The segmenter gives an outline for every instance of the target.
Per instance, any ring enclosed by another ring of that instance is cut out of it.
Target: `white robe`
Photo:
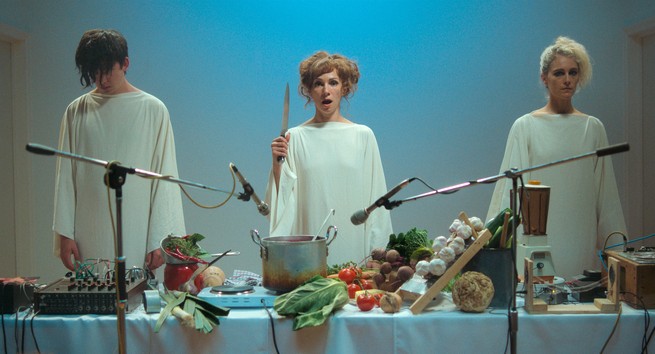
[[[392,232],[390,212],[382,207],[373,211],[365,223],[357,226],[351,223],[350,218],[353,213],[367,207],[387,192],[384,174],[376,139],[371,129],[364,125],[333,122],[303,125],[289,129],[290,137],[288,155],[282,167],[278,192],[276,193],[274,176],[271,170],[267,187],[266,200],[271,207],[269,235],[274,236],[299,235],[313,235],[318,231],[321,236],[325,235],[326,228],[319,230],[330,210],[335,208],[335,213],[327,223],[338,228],[338,235],[328,247],[328,265],[342,264],[349,261],[360,262],[376,247],[385,247]]]
[[[600,269],[600,260],[597,254],[609,234],[615,231],[627,232],[618,193],[611,157],[598,158],[594,156],[537,170],[523,175],[523,181],[538,180],[544,185],[550,186],[550,202],[546,232],[556,275],[567,278],[580,274],[586,269]],[[596,117],[579,115],[542,115],[526,114],[515,121],[510,131],[502,164],[500,169],[501,173],[513,167],[520,169],[536,166],[587,153],[609,145],[604,125]],[[509,204],[512,179],[503,179],[497,182],[490,205],[487,220],[493,217]],[[519,241],[524,237],[522,227],[518,227]],[[518,260],[521,271],[523,262]]]
[[[178,176],[174,139],[168,111],[164,104],[154,96],[141,91],[114,95],[87,93],[71,103],[64,114],[60,127],[59,150],[106,161],[118,161],[122,166],[137,168],[165,175]],[[115,259],[114,235],[110,221],[110,211],[116,221],[115,189],[108,189],[103,182],[105,170],[102,166],[82,161],[59,157],[57,163],[53,231],[76,240],[82,259]],[[126,268],[143,266],[146,253],[158,248],[160,240],[170,234],[185,235],[185,229],[182,205],[179,187],[175,183],[150,180],[128,173],[122,188],[122,216],[123,254],[126,258]],[[54,254],[59,257],[59,239],[55,233]]]

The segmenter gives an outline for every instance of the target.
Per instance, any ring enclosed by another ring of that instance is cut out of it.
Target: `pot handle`
[[[337,227],[333,225],[330,225],[327,230],[326,232],[326,236],[325,236],[327,243],[326,242],[326,246],[328,246],[333,242],[337,235],[338,231]],[[329,238],[330,236],[330,232],[333,231],[332,239],[330,239]]]
[[[254,229],[251,229],[250,232],[251,238],[255,244],[256,244],[262,248],[263,248],[263,246],[261,242],[261,238],[260,238],[258,230]],[[256,240],[255,238],[256,236]]]
[[[260,247],[260,256],[263,260],[267,258],[267,254],[266,247],[263,246],[258,230],[254,229],[251,229],[250,233],[252,241]]]

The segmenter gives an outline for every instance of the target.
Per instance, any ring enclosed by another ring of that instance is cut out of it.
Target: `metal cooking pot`
[[[337,237],[337,228],[329,225],[325,237],[318,236],[314,241],[314,236],[279,236],[260,238],[258,230],[251,230],[251,237],[254,243],[260,246],[260,255],[262,259],[263,281],[263,288],[279,293],[289,292],[316,275],[327,276],[327,257],[328,253],[327,246]]]

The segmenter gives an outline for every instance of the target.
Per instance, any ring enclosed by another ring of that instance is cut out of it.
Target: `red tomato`
[[[376,304],[375,297],[370,294],[366,291],[365,292],[359,295],[358,295],[356,300],[358,308],[362,311],[369,311],[374,308]]]
[[[371,281],[364,279],[360,279],[359,281],[361,284],[362,290],[369,290],[374,288],[371,282]]]
[[[380,300],[384,294],[380,293],[378,293],[372,296],[374,297],[376,306],[380,307]]]
[[[194,284],[198,290],[199,291],[203,289],[204,287],[204,276],[201,272],[201,274],[198,274],[194,280]]]
[[[347,283],[347,284],[351,284],[357,277],[357,273],[351,268],[344,268],[339,271],[338,275],[339,279]]]
[[[359,291],[363,289],[357,284],[353,282],[347,285],[348,294],[350,299],[354,299],[357,291]]]

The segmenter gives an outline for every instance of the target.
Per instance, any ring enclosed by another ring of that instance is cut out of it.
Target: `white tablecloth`
[[[292,331],[292,319],[278,316],[273,310],[275,337],[280,353],[501,353],[505,351],[508,328],[507,310],[492,309],[480,314],[464,313],[455,309],[447,296],[442,295],[419,315],[413,315],[407,307],[397,314],[385,314],[378,308],[368,312],[360,312],[352,303],[333,314],[324,325]],[[181,326],[175,318],[169,317],[157,334],[153,331],[159,314],[146,314],[141,307],[126,315],[126,347],[128,353],[275,353],[271,322],[265,309],[232,309],[229,316],[220,318],[220,325],[207,335]],[[33,322],[23,313],[3,316],[6,352],[16,352],[17,347],[29,353],[37,352],[30,328],[31,323],[41,353],[118,353],[116,316],[112,315],[37,315]],[[519,307],[517,343],[517,353],[599,353],[610,334],[618,314],[602,314],[546,315],[528,314]],[[645,320],[644,311],[622,304],[623,309],[618,326],[606,349],[605,353],[640,353]],[[651,343],[648,349],[655,352],[655,344]]]

